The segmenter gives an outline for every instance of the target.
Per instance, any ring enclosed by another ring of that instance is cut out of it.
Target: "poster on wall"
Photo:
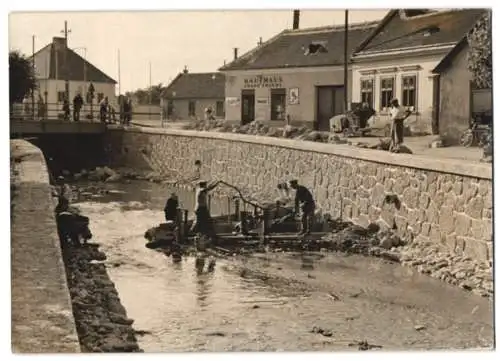
[[[256,99],[256,103],[259,105],[268,105],[269,103],[269,98],[265,97],[260,97]]]
[[[291,105],[295,105],[299,104],[299,88],[290,88],[289,91],[289,104]]]
[[[226,100],[226,105],[230,107],[239,106],[240,102],[240,98],[238,97],[227,97]]]

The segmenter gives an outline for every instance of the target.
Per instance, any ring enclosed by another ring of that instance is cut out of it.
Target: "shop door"
[[[344,112],[344,86],[322,86],[317,88],[317,96],[316,129],[322,131],[328,131],[330,127],[329,121],[333,116],[341,114]]]
[[[278,121],[284,121],[286,114],[286,89],[271,89],[271,120]]]
[[[244,125],[254,121],[255,117],[255,94],[253,90],[243,90],[241,98],[241,115],[242,125]]]

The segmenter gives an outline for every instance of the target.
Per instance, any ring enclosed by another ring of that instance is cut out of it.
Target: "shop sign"
[[[278,76],[269,76],[260,75],[244,79],[244,88],[281,88],[283,80],[281,76],[277,75]]]
[[[269,103],[269,98],[265,97],[261,97],[256,99],[256,103],[259,105],[268,105]]]

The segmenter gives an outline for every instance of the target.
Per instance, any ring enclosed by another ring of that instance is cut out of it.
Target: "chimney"
[[[235,61],[238,57],[238,48],[233,48],[234,52],[234,59]]]
[[[53,44],[56,50],[58,50],[63,49],[67,47],[67,43],[65,38],[59,37],[53,37]]]
[[[188,68],[185,64],[183,71],[184,74],[186,74],[190,71],[188,71]]]
[[[262,37],[259,37],[258,47],[259,45],[260,47],[263,43]]]
[[[293,30],[295,30],[299,29],[300,15],[300,10],[294,10],[293,13]]]

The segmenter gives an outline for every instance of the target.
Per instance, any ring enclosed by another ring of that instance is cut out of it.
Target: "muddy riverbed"
[[[412,349],[487,348],[493,346],[493,320],[492,301],[420,274],[414,270],[377,258],[320,253],[276,253],[217,260],[216,272],[199,275],[195,270],[194,259],[187,257],[178,265],[161,253],[145,248],[144,230],[163,222],[163,203],[171,191],[167,186],[143,181],[134,181],[127,184],[104,184],[110,192],[80,200],[77,204],[83,213],[90,217],[94,241],[101,244],[100,248],[107,256],[106,266],[128,316],[135,321],[133,327],[138,333],[139,346],[146,352],[189,351],[301,351],[356,350],[371,345],[381,346],[383,350]],[[177,191],[182,206],[189,208],[193,201],[192,192]],[[214,211],[226,211],[227,202],[214,205]]]

